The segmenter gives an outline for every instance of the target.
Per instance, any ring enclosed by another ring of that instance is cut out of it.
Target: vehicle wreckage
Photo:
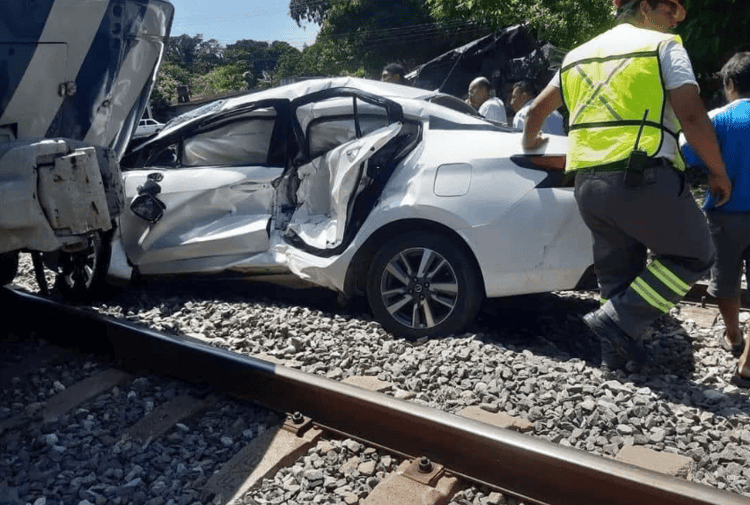
[[[0,280],[3,285],[10,283],[17,273],[19,252],[32,251],[38,282],[46,290],[42,263],[57,272],[58,287],[65,292],[87,292],[107,271],[108,248],[113,226],[124,205],[119,159],[146,106],[173,17],[173,6],[166,0],[14,0],[4,2],[0,15],[0,238]]]
[[[467,113],[465,104],[456,98],[411,87],[354,78],[312,80],[212,103],[174,119],[152,138],[135,148],[122,162],[126,207],[117,219],[108,276],[124,282],[138,276],[228,273],[242,275],[289,274],[349,296],[365,295],[377,320],[390,332],[412,338],[459,332],[474,318],[484,298],[574,288],[592,262],[590,234],[581,219],[570,187],[562,178],[567,137],[555,137],[537,152],[525,153],[520,144],[521,134]]]

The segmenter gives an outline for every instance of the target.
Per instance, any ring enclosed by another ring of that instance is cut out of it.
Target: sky
[[[289,0],[170,0],[176,9],[171,32],[171,36],[203,34],[203,40],[216,39],[224,45],[230,44],[242,39],[271,42],[277,40],[286,42],[301,50],[304,44],[312,45],[319,30],[316,24],[304,24],[301,29],[288,14]]]

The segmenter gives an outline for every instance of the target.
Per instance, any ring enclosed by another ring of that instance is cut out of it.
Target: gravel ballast
[[[247,354],[271,356],[292,368],[337,380],[356,375],[374,376],[393,385],[386,393],[455,414],[469,405],[526,419],[535,427],[529,435],[612,458],[625,446],[634,445],[687,456],[694,461],[692,480],[750,497],[750,406],[748,392],[729,383],[737,360],[720,348],[718,337],[723,330],[721,318],[698,324],[683,305],[656,321],[646,337],[651,363],[643,369],[605,373],[599,368],[599,345],[580,320],[581,316],[598,305],[598,296],[591,292],[564,292],[487,301],[479,318],[466,334],[417,342],[396,338],[384,331],[361,304],[338,309],[335,294],[321,290],[291,290],[255,283],[220,280],[213,282],[176,280],[155,282],[110,293],[106,299],[90,304],[95,311],[170,333],[189,335],[221,348]],[[259,503],[305,503],[298,498],[311,482],[333,489],[349,477],[340,473],[341,459],[353,456],[341,448],[326,448],[326,453],[312,452],[306,461],[276,477],[281,489],[268,482],[252,497]],[[51,388],[47,380],[35,392],[28,388],[27,398],[3,400],[3,413],[17,405],[42,401]],[[499,499],[495,494],[469,490],[452,503],[490,503]],[[29,261],[23,261],[15,285],[37,292]],[[365,481],[340,492],[341,504],[361,494],[375,480]],[[382,455],[377,456],[372,480],[383,477]],[[0,471],[0,504],[5,490],[14,487]],[[103,479],[103,469],[91,468],[92,478]],[[320,470],[323,479],[311,478],[310,469]],[[201,473],[187,468],[193,480]],[[82,422],[75,427],[84,436]],[[147,451],[162,443],[155,440]]]

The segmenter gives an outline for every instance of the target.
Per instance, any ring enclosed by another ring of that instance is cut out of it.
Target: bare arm
[[[525,150],[531,150],[542,146],[548,139],[548,137],[542,137],[540,133],[545,120],[551,113],[563,104],[562,95],[560,89],[550,85],[548,85],[535,99],[529,109],[524,128],[522,139],[522,145]]]
[[[717,205],[721,205],[727,202],[731,196],[731,183],[728,179],[715,131],[699,96],[697,87],[692,84],[686,84],[675,89],[668,91],[668,98],[681,124],[686,139],[697,155],[702,159],[709,171],[709,185],[713,194],[717,196]]]

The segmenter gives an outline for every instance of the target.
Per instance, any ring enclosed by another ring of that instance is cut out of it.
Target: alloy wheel
[[[380,292],[383,304],[392,317],[405,326],[416,329],[432,328],[440,324],[450,316],[457,304],[459,293],[459,282],[453,267],[448,260],[436,251],[425,247],[414,247],[402,251],[392,257],[383,271],[380,281]]]

